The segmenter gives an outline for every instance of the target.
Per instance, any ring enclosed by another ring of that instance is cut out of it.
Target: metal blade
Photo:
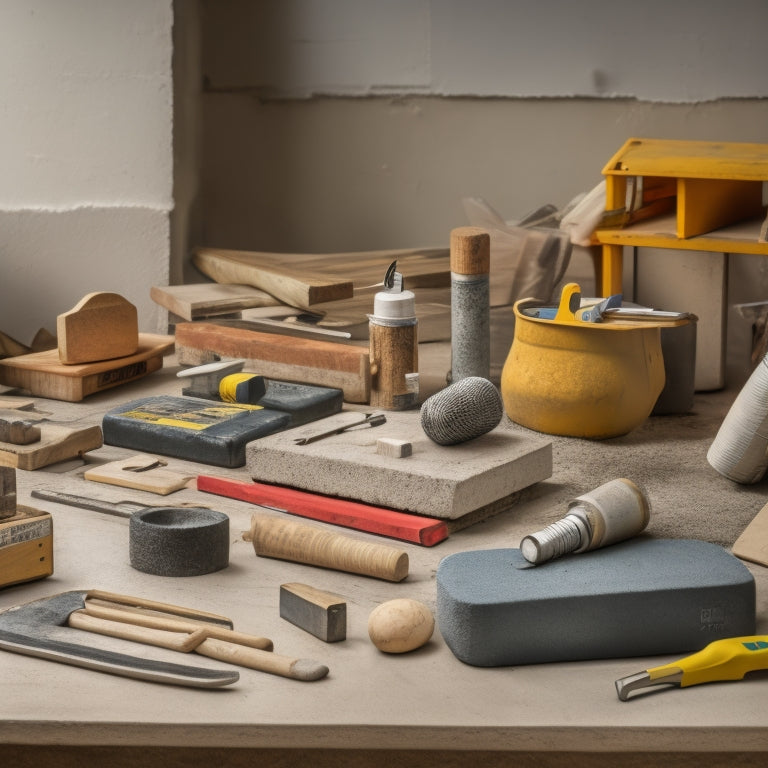
[[[72,506],[122,517],[130,517],[133,511],[144,510],[148,506],[137,502],[123,501],[113,503],[94,498],[43,489],[35,489],[30,492],[32,497]]]
[[[239,678],[239,672],[228,670],[215,670],[146,659],[70,641],[70,638],[90,637],[89,633],[63,626],[71,612],[83,607],[87,592],[67,592],[7,610],[0,615],[0,649],[89,669],[132,678],[163,683],[206,688],[219,687],[236,682]]]

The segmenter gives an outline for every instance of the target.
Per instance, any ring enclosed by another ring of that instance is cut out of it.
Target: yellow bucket
[[[580,288],[573,282],[563,289],[559,307],[553,319],[531,316],[532,309],[541,303],[530,298],[514,303],[515,329],[513,341],[502,371],[501,392],[505,410],[511,420],[523,426],[548,434],[585,438],[602,439],[623,435],[640,425],[650,414],[664,386],[665,376],[659,325],[646,322],[584,322],[577,317]]]

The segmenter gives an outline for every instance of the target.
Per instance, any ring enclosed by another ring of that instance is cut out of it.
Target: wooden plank
[[[166,495],[186,487],[195,476],[194,474],[184,474],[165,469],[166,462],[146,454],[137,454],[128,458],[92,467],[83,473],[86,480],[146,491],[161,495]]]
[[[271,306],[279,306],[280,302],[269,294],[249,285],[226,284],[215,282],[172,286],[151,286],[150,297],[158,304],[178,316],[188,321],[240,311],[247,309]]]
[[[331,279],[305,271],[294,270],[272,259],[249,252],[239,251],[226,251],[218,249],[200,249],[193,255],[193,263],[204,274],[221,283],[234,283],[251,285],[267,292],[284,303],[299,307],[307,307],[320,302],[352,297],[353,292],[352,282],[347,279]]]
[[[287,487],[255,482],[247,482],[226,478],[200,475],[197,479],[197,490],[284,510],[288,513],[315,520],[431,547],[448,537],[448,530],[444,521],[429,517],[410,514],[387,508]]]
[[[33,470],[80,456],[84,453],[99,448],[103,443],[101,427],[97,425],[84,428],[71,428],[60,425],[40,422],[41,437],[39,441],[26,445],[18,445],[11,443],[0,443],[0,466],[13,467],[24,470]]]
[[[181,365],[200,365],[224,358],[243,359],[247,361],[246,368],[269,378],[298,382],[342,389],[345,402],[366,403],[370,395],[371,376],[369,352],[367,348],[312,339],[292,337],[218,325],[212,323],[196,322],[176,325],[176,351]]]
[[[391,262],[396,260],[407,289],[445,287],[450,286],[449,250],[444,248],[404,249],[328,254],[301,254],[240,251],[211,248],[199,248],[193,256],[193,262],[200,271],[219,283],[240,283],[260,288],[285,303],[300,308],[308,308],[320,303],[347,299],[362,291],[374,292],[379,289],[387,268]]]
[[[70,310],[57,316],[57,334],[59,359],[61,363],[73,365],[126,357],[136,353],[139,342],[137,310],[134,305],[118,294],[105,292],[95,292],[87,295]]]
[[[0,360],[0,385],[27,390],[34,396],[45,397],[58,400],[77,402],[92,394],[141,378],[161,368],[163,355],[173,348],[173,337],[153,334],[139,334],[139,347],[135,354],[119,359],[73,365],[66,365],[60,362],[58,350],[51,350]]]
[[[688,179],[680,178],[678,185],[677,236],[681,238],[695,237],[727,226],[734,223],[762,216],[762,182],[715,179]]]

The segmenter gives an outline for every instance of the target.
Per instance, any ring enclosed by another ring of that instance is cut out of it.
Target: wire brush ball
[[[494,429],[500,422],[504,413],[501,395],[495,385],[487,379],[480,377],[465,377],[428,398],[421,406],[420,415],[422,429],[431,440],[441,445],[453,445],[476,438]]]

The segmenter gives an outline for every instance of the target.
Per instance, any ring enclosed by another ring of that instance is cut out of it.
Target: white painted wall
[[[202,117],[199,238],[205,245],[256,250],[334,252],[447,244],[450,229],[466,223],[460,199],[468,194],[485,197],[507,218],[518,218],[545,202],[561,206],[598,183],[604,163],[632,136],[768,143],[768,48],[763,40],[768,21],[766,0],[644,0],[640,3],[602,0],[201,0]],[[768,258],[731,256],[728,303],[764,300],[768,292]],[[729,348],[736,380],[748,375],[750,326],[732,310],[729,317]]]
[[[138,307],[141,331],[165,331],[164,319],[148,296],[150,284],[167,282],[169,271],[169,219],[173,204],[172,109],[172,0],[4,0],[0,5],[0,300],[0,329],[26,345],[41,326],[55,333],[56,315],[73,307],[85,294],[99,290],[119,292]]]
[[[640,3],[603,0],[315,0],[205,0],[206,37],[216,43],[210,47],[205,71],[212,88],[250,88],[267,97],[306,97],[314,95],[361,95],[403,94],[498,97],[629,97],[658,102],[693,102],[728,97],[759,97],[768,95],[768,47],[763,44],[768,5],[764,0],[644,0]]]

